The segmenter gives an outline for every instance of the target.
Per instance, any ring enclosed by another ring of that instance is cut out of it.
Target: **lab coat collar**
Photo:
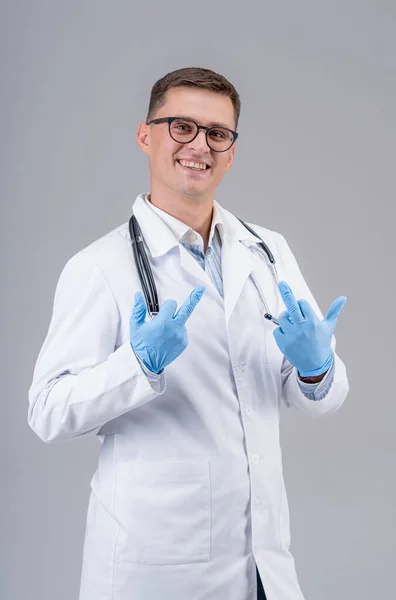
[[[152,257],[157,257],[163,255],[173,248],[178,246],[180,239],[192,228],[174,218],[168,219],[171,215],[163,215],[158,213],[146,202],[145,197],[148,195],[143,193],[138,195],[132,207],[133,212],[135,215],[141,228],[143,236]],[[214,199],[214,219],[212,220],[211,235],[213,234],[215,225],[218,224],[220,234],[223,243],[225,239],[229,242],[236,242],[240,241],[249,242],[258,242],[257,237],[250,233],[236,217],[230,212],[225,209]]]

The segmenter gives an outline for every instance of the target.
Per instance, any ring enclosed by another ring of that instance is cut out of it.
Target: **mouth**
[[[208,172],[212,168],[209,164],[201,162],[186,161],[182,159],[177,159],[176,161],[182,169],[202,176],[203,175]]]

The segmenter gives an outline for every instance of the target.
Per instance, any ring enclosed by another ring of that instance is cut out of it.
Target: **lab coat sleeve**
[[[336,345],[336,339],[333,334],[331,342],[331,347],[334,353],[334,367],[332,384],[326,395],[318,401],[305,396],[299,384],[297,370],[284,356],[281,369],[282,391],[282,400],[285,406],[297,409],[314,417],[320,417],[337,411],[343,403],[349,390],[349,385],[345,365],[335,351]],[[279,234],[278,241],[278,260],[282,267],[285,279],[298,299],[306,298],[320,319],[324,317],[301,272],[295,257],[283,235]]]
[[[150,383],[155,383],[161,380],[161,377],[162,373],[155,373],[147,368],[141,359],[135,354],[137,359],[140,365],[142,370],[145,374],[147,378]]]
[[[125,413],[155,398],[165,390],[165,375],[162,374],[159,381],[151,383],[141,368],[128,339],[117,347],[117,336],[120,323],[120,315],[112,292],[100,269],[84,249],[68,261],[61,273],[55,291],[52,316],[47,334],[38,356],[29,393],[28,423],[35,433],[45,442],[59,441],[92,432],[97,433],[103,425]]]
[[[316,401],[320,400],[326,396],[331,387],[333,381],[334,371],[334,357],[331,366],[320,382],[316,383],[309,383],[301,381],[297,375],[297,380],[300,388],[305,396]]]

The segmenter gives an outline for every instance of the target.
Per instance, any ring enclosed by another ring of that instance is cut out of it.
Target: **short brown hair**
[[[209,69],[197,67],[186,67],[170,72],[156,82],[152,87],[146,123],[153,118],[156,113],[166,102],[166,94],[171,88],[180,87],[193,87],[215,92],[221,94],[230,98],[234,107],[235,127],[237,129],[241,108],[241,104],[239,95],[232,84],[223,76]]]

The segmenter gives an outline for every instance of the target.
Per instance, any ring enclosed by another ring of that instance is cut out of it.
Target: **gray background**
[[[0,157],[2,273],[2,381],[0,597],[9,600],[69,600],[77,598],[90,478],[95,470],[99,444],[94,435],[46,446],[27,426],[27,401],[34,365],[48,328],[56,282],[66,261],[81,248],[128,219],[136,194],[148,190],[148,163],[134,141],[139,122],[145,118],[151,85],[167,72],[185,66],[205,66],[228,76],[241,95],[240,137],[233,166],[218,190],[216,200],[241,218],[282,232],[296,255],[303,273],[324,313],[339,294],[349,298],[336,328],[337,350],[347,366],[351,390],[341,411],[320,421],[283,409],[281,430],[286,484],[290,501],[293,554],[306,600],[366,600],[394,596],[395,514],[394,456],[395,400],[391,384],[395,330],[393,270],[394,266],[395,106],[396,7],[393,1],[271,2],[161,2],[18,0],[1,3],[1,58]]]

